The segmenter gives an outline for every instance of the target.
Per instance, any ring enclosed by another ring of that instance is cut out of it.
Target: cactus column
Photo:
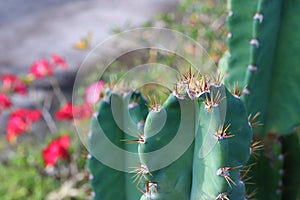
[[[109,154],[111,149],[106,149],[107,152],[99,152],[99,145],[110,145],[107,143],[103,143],[103,139],[101,136],[102,131],[112,144],[126,151],[133,152],[137,152],[137,148],[136,144],[127,144],[124,140],[136,140],[137,138],[128,135],[129,132],[138,133],[142,131],[144,122],[148,111],[146,105],[146,103],[139,92],[130,91],[120,93],[108,92],[107,96],[100,101],[98,113],[93,116],[91,120],[91,134],[88,141],[89,149],[90,153],[88,161],[88,167],[91,174],[90,177],[90,182],[94,195],[94,199],[109,200],[114,199],[127,200],[138,199],[141,193],[137,190],[132,178],[132,174],[116,170],[102,163],[98,159],[100,154]],[[126,167],[128,164],[124,153],[124,156],[119,157],[119,162],[123,162]],[[113,114],[112,102],[114,102],[115,110],[119,113]]]
[[[300,25],[298,21],[300,13],[295,11],[300,9],[300,0],[259,0],[249,1],[229,0],[229,14],[227,20],[230,34],[228,39],[229,55],[226,59],[224,71],[228,73],[225,83],[232,86],[236,80],[245,87],[242,99],[246,105],[248,113],[260,113],[259,121],[264,125],[253,129],[257,137],[263,140],[266,146],[263,152],[261,153],[262,157],[250,160],[257,163],[251,171],[252,180],[255,184],[249,187],[252,192],[256,190],[253,186],[259,187],[264,186],[264,182],[271,182],[270,187],[257,188],[255,198],[274,199],[281,199],[281,189],[287,186],[282,185],[282,176],[289,172],[283,171],[284,159],[285,151],[282,147],[280,136],[291,134],[295,126],[300,123],[300,107],[298,106],[300,102],[300,97],[298,93],[300,86],[299,82],[300,72],[298,69],[298,55],[300,51]],[[291,148],[297,149],[297,146]]]

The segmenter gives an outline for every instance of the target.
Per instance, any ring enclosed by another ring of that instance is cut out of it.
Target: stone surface
[[[157,13],[161,12],[174,10],[179,0],[80,0],[10,0],[1,2],[0,11],[0,73],[5,73],[10,72],[15,73],[26,73],[33,61],[43,57],[49,57],[51,53],[57,53],[65,57],[69,65],[71,71],[77,70],[81,63],[88,52],[77,50],[73,48],[74,43],[79,39],[86,36],[89,31],[95,36],[92,42],[92,47],[103,41],[111,34],[114,27],[129,28],[128,24],[132,27],[138,27],[145,22],[153,18]]]

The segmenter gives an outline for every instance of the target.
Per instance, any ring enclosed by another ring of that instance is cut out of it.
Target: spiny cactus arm
[[[144,99],[139,91],[133,91],[133,92],[124,97],[123,101],[119,103],[123,103],[124,115],[123,120],[124,118],[124,128],[126,132],[126,128],[131,130],[127,130],[127,135],[125,132],[124,137],[124,146],[126,151],[131,152],[138,153],[138,146],[139,140],[143,140],[142,135],[144,127],[144,123],[148,113],[148,109],[146,104],[146,100]],[[141,195],[140,191],[136,188],[136,183],[134,183],[134,173],[125,173],[125,182],[126,198],[127,200],[134,199],[139,199],[140,195]],[[129,165],[133,165],[129,158],[125,158],[125,166],[134,167]],[[132,124],[130,127],[128,124],[131,120]],[[128,134],[129,133],[135,134],[135,138],[134,136]],[[131,168],[132,172],[135,168]],[[137,165],[139,160],[136,160]],[[129,113],[129,116],[125,115]]]
[[[137,144],[129,144],[124,141],[127,140],[135,140],[139,138],[126,134],[132,132],[138,133],[139,129],[144,127],[138,127],[138,121],[142,124],[147,114],[147,108],[144,100],[139,92],[131,92],[120,94],[109,92],[107,97],[103,98],[100,102],[98,115],[93,117],[91,121],[92,133],[89,139],[89,149],[92,155],[89,156],[88,163],[88,167],[91,174],[91,178],[90,182],[95,195],[94,199],[108,200],[111,199],[137,199],[140,197],[140,193],[133,183],[132,174],[113,169],[105,165],[97,160],[97,154],[102,154],[105,152],[99,150],[99,145],[107,145],[109,142],[101,142],[104,138],[101,138],[101,132],[105,134],[109,141],[120,148],[130,152],[137,152]],[[129,164],[125,156],[117,158],[121,162],[123,162],[125,167],[129,165]],[[127,126],[130,130],[126,130]],[[112,107],[112,101],[114,105]]]
[[[110,99],[108,98],[100,101],[99,112],[97,116],[93,116],[91,120],[91,134],[88,140],[88,144],[90,152],[87,162],[90,174],[90,184],[92,188],[93,192],[94,200],[101,199],[105,200],[114,199],[124,200],[126,192],[124,188],[125,182],[125,178],[124,173],[117,170],[111,168],[100,162],[97,158],[98,153],[103,153],[98,150],[100,145],[106,145],[101,143],[102,139],[100,135],[102,131],[109,134],[105,135],[109,138],[109,140],[120,147],[124,144],[121,142],[123,135],[121,130],[115,125],[112,114],[110,106]],[[118,194],[118,197],[116,198],[115,194]]]
[[[262,136],[271,131],[286,134],[290,133],[292,128],[299,123],[300,114],[299,106],[295,107],[300,101],[300,96],[297,94],[300,89],[298,78],[300,75],[298,68],[298,57],[297,53],[300,49],[300,44],[297,42],[300,38],[300,26],[297,20],[300,16],[296,10],[299,10],[299,2],[292,0],[288,1],[274,0],[240,1],[236,0],[231,0],[229,3],[231,10],[228,19],[228,24],[229,30],[232,36],[228,40],[230,55],[228,59],[228,70],[229,76],[225,82],[230,85],[237,81],[247,87],[242,97],[246,105],[248,111],[252,113],[261,112],[260,120],[266,126],[254,129],[262,134]],[[245,46],[247,43],[249,54],[245,53]],[[248,23],[237,23],[240,21],[244,22],[252,20],[252,24]],[[235,64],[234,60],[239,60],[239,64]],[[249,55],[248,59],[241,55]],[[250,10],[245,11],[242,6]],[[282,99],[282,96],[290,97]],[[255,3],[255,10],[252,9]],[[247,29],[247,32],[242,31]],[[240,37],[233,37],[236,35]]]
[[[266,126],[266,131],[275,131],[281,134],[287,134],[291,133],[294,126],[300,123],[300,105],[299,107],[300,97],[299,93],[300,89],[299,79],[300,75],[299,65],[300,39],[300,25],[299,21],[300,15],[299,11],[300,9],[300,0],[290,0],[288,1],[282,1],[282,6],[280,26],[274,58],[271,83],[269,93],[269,102],[267,108],[267,113],[266,120],[263,122]],[[282,97],[288,97],[283,99]]]
[[[228,46],[229,50],[228,63],[228,70],[226,75],[226,79],[224,79],[225,83],[232,86],[236,82],[243,83],[248,64],[249,64],[249,58],[250,54],[249,49],[249,42],[252,37],[252,25],[253,21],[252,18],[257,8],[257,4],[258,0],[245,1],[235,0],[228,0],[228,9],[229,11],[227,19],[227,23],[229,30],[227,41]]]
[[[252,15],[253,22],[252,31],[252,35],[249,46],[250,46],[250,58],[249,63],[247,67],[245,80],[244,84],[246,87],[245,93],[242,97],[246,105],[249,112],[255,113],[260,112],[260,119],[265,119],[267,110],[266,110],[270,100],[269,97],[269,89],[273,86],[272,79],[272,71],[275,53],[276,46],[276,42],[278,37],[278,31],[280,27],[281,5],[281,0],[276,0],[272,1],[266,0],[259,0],[258,3],[257,10]],[[264,127],[260,126],[255,128],[255,131],[261,132]]]
[[[251,198],[258,199],[269,199],[280,200],[282,191],[282,184],[283,167],[284,155],[281,154],[281,144],[276,138],[268,139],[270,143],[270,146],[266,148],[261,152],[259,156],[255,157],[251,157],[250,161],[253,165],[247,175],[247,178],[249,183],[247,186],[247,191],[250,196],[251,193]]]
[[[223,99],[218,105],[213,107],[210,112],[204,111],[205,109],[203,105],[201,105],[200,114],[200,126],[195,141],[195,146],[193,168],[193,182],[191,199],[217,199],[223,195],[230,199],[244,199],[246,194],[245,191],[245,186],[239,175],[240,170],[248,161],[250,154],[249,148],[252,137],[252,132],[248,122],[245,107],[239,98],[234,96],[225,89],[224,93],[224,86],[220,86],[220,88],[211,88],[211,94],[216,95],[216,91],[221,91],[222,99],[226,93],[226,100]],[[221,119],[224,111],[226,112],[226,116],[225,121]]]
[[[190,197],[192,162],[193,156],[193,141],[195,130],[195,114],[197,105],[194,101],[186,100],[178,100],[172,93],[160,109],[151,111],[146,119],[145,130],[146,143],[139,145],[140,160],[151,170],[151,175],[147,173],[146,180],[156,184],[156,187],[150,187],[149,190],[145,187],[143,188],[144,193],[141,199],[148,199],[170,200],[177,199],[188,200]],[[181,152],[184,153],[173,160],[176,160],[164,168],[153,171],[155,167],[170,157],[174,157],[174,153],[180,151],[180,145],[183,145],[184,151]],[[162,152],[157,153],[155,157],[150,157],[145,154],[150,153],[155,153],[157,150]],[[187,140],[188,144],[184,146],[185,141],[182,140]],[[177,139],[177,144],[173,142]],[[167,146],[169,148],[164,150]]]

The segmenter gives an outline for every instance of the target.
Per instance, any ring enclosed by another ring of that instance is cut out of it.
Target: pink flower
[[[12,103],[11,102],[8,96],[2,93],[0,93],[0,111],[3,109],[8,108],[10,107]]]
[[[63,58],[56,54],[52,54],[51,57],[54,65],[56,66],[60,66],[62,68],[60,69],[65,69],[67,68],[67,64],[65,60]]]
[[[62,158],[63,159],[69,159],[70,156],[68,150],[70,146],[70,139],[68,135],[63,135],[60,137],[55,139],[49,143],[47,147],[43,149],[42,154],[44,161],[46,167],[50,167],[55,165],[58,160]]]
[[[30,68],[29,70],[32,75],[38,79],[41,79],[46,76],[50,76],[54,74],[54,70],[52,65],[50,65],[48,61],[45,59],[41,59],[39,60],[34,62]]]
[[[39,120],[41,116],[41,112],[39,110],[27,109],[22,108],[18,108],[18,109],[11,113],[7,122],[7,133],[6,137],[9,142],[11,142],[15,141],[17,136],[29,130],[33,122],[34,122]]]
[[[2,87],[4,91],[9,91],[16,92],[22,94],[26,94],[26,84],[22,81],[16,76],[12,74],[5,74],[1,76],[2,83]]]
[[[105,84],[105,82],[101,80],[101,81],[96,82],[91,84],[86,88],[85,93],[85,102],[89,103],[90,104],[94,104],[98,102],[100,98],[101,94]]]
[[[75,119],[84,119],[89,118],[91,117],[93,113],[92,106],[90,104],[86,103],[82,104],[84,105],[78,106],[73,107],[73,114]]]

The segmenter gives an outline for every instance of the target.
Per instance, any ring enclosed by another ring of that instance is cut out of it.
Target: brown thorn
[[[259,126],[264,125],[262,124],[258,121],[256,121],[259,116],[260,116],[260,112],[257,112],[253,117],[252,114],[249,114],[248,119],[249,122],[252,127],[253,127]]]

